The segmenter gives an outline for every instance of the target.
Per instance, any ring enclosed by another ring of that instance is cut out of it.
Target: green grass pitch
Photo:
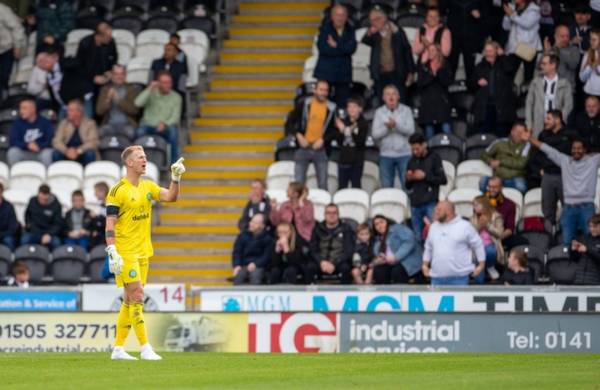
[[[600,389],[600,354],[447,354],[443,355],[389,354],[330,354],[326,355],[183,353],[163,353],[164,361],[109,361],[109,354],[6,354],[0,355],[0,389],[197,389],[308,389],[313,390],[334,389],[429,389],[433,388],[454,389],[470,388],[475,389]]]

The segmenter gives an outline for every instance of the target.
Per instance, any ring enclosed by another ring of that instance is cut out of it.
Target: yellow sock
[[[146,328],[144,321],[143,312],[143,303],[129,303],[129,316],[131,320],[131,324],[135,332],[139,342],[141,346],[148,342]]]
[[[116,334],[115,346],[123,346],[131,328],[131,323],[129,315],[129,304],[123,302],[121,306],[117,321]]]

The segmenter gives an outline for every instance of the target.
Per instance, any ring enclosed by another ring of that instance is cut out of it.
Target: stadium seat
[[[0,110],[0,134],[10,136],[10,130],[14,121],[18,118],[18,110],[14,108],[6,108]],[[4,103],[2,101],[2,106]]]
[[[332,202],[332,197],[330,193],[324,190],[314,188],[309,190],[308,198],[313,204],[315,221],[316,220],[320,222],[324,220],[324,214],[326,206]]]
[[[82,28],[78,28],[70,31],[67,35],[65,46],[65,56],[75,56],[78,48],[79,42],[84,38],[94,33],[93,29]]]
[[[338,168],[337,163],[330,161],[328,163],[327,188],[330,193],[334,193],[338,188],[339,184],[338,173]],[[308,168],[307,172],[306,181],[306,186],[309,188],[318,188],[316,172],[314,164],[311,163]]]
[[[150,76],[150,72],[151,64],[154,58],[144,57],[133,57],[127,65],[127,71],[126,82],[129,83],[140,84],[144,85],[148,84]]]
[[[370,88],[373,86],[373,81],[370,74],[369,64],[370,62],[369,60],[365,60],[361,58],[353,57],[352,60],[352,79],[354,83],[360,83]]]
[[[269,198],[269,199],[273,199],[277,201],[278,205],[288,200],[287,191],[283,189],[268,189],[267,188],[266,193]]]
[[[545,253],[551,248],[553,240],[552,224],[541,216],[528,216],[530,217],[525,217],[520,220],[517,225],[517,233],[522,237],[528,241],[530,246],[533,246]],[[526,226],[525,222],[525,218],[537,218],[544,228],[541,229],[534,229]]]
[[[379,179],[379,165],[371,161],[365,160],[363,167],[363,173],[361,179],[361,188],[368,192],[369,194],[373,194],[380,186]]]
[[[114,40],[117,45],[121,44],[129,46],[132,49],[134,49],[136,45],[136,40],[135,36],[131,31],[123,29],[113,29],[112,34]]]
[[[87,274],[89,277],[91,283],[98,283],[107,282],[102,277],[102,272],[107,256],[104,245],[100,245],[93,247],[89,254],[89,260],[87,266]]]
[[[545,251],[542,250],[534,245],[523,245],[512,248],[517,250],[521,250],[525,252],[527,256],[528,267],[533,271],[534,275],[534,282],[539,283],[541,278],[543,278],[545,274]]]
[[[394,220],[397,223],[403,223],[410,215],[410,209],[408,196],[403,190],[392,188],[384,188],[376,191],[371,195],[370,204],[370,217],[372,218],[376,215],[383,215]]]
[[[176,32],[180,37],[181,41],[179,42],[183,45],[192,45],[202,47],[207,51],[210,49],[210,40],[205,32],[197,29],[182,29]]]
[[[216,28],[215,27],[215,22],[209,17],[200,17],[192,16],[186,18],[180,22],[179,27],[181,29],[196,29],[204,32],[207,36],[212,38],[215,37]]]
[[[290,182],[294,181],[294,171],[295,163],[292,161],[278,161],[271,164],[268,169],[267,174],[266,180],[268,189],[276,189],[287,190],[288,186]]]
[[[70,194],[75,190],[82,188],[83,176],[83,166],[77,162],[71,161],[57,161],[49,166],[47,172],[47,179],[46,181],[53,191],[60,189]]]
[[[456,168],[455,188],[470,188],[479,189],[479,183],[481,178],[487,176],[492,176],[493,172],[491,168],[481,160],[464,160]]]
[[[573,284],[575,278],[575,274],[577,266],[576,262],[571,261],[568,247],[562,245],[558,245],[550,249],[547,254],[546,270],[551,282],[557,284]]]
[[[109,161],[96,161],[86,165],[84,172],[84,188],[92,188],[98,182],[103,181],[107,183],[109,187],[115,184],[120,178],[120,168],[116,163]]]
[[[172,12],[167,11],[165,12],[155,13],[146,21],[145,28],[150,29],[159,29],[167,32],[171,34],[177,31],[178,27],[178,21]]]
[[[410,28],[417,30],[423,25],[425,19],[423,14],[419,13],[406,13],[398,16],[396,20],[397,25],[405,30],[405,32]],[[413,42],[410,39],[409,42]]]
[[[16,189],[9,189],[4,191],[3,197],[13,205],[17,219],[22,226],[26,225],[25,224],[25,211],[32,195],[30,190]]]
[[[205,53],[203,49],[197,51],[195,47],[191,48],[187,45],[184,47],[180,47],[186,55],[187,59],[187,64],[188,72],[185,87],[189,89],[193,89],[197,87],[199,83],[199,78],[200,68],[206,60]]]
[[[112,23],[113,28],[118,29],[123,29],[131,31],[133,34],[137,34],[141,31],[143,26],[143,22],[140,17],[132,14],[126,14],[122,15],[118,15],[112,18],[111,25]]]
[[[353,55],[353,60],[356,58],[366,62],[370,63],[371,48],[368,45],[361,43],[362,40],[367,31],[367,28],[359,28],[355,30],[355,36],[358,43],[357,48]]]
[[[380,155],[379,148],[376,144],[374,140],[371,136],[367,136],[366,142],[365,145],[365,161],[369,161],[375,163],[378,167],[379,161],[379,157]]]
[[[8,247],[4,245],[0,245],[0,283],[6,277],[10,275],[12,263],[12,251]]]
[[[441,134],[438,134],[431,138],[428,142],[429,149],[439,155],[441,159],[449,161],[456,166],[462,160],[463,146],[463,140],[452,134]]]
[[[143,57],[148,58],[154,60],[162,57],[164,53],[164,44],[158,43],[147,43],[141,46],[137,46],[135,50],[135,57]]]
[[[170,148],[168,142],[160,136],[146,135],[135,140],[135,144],[143,146],[146,154],[147,160],[156,164],[157,167],[161,170],[167,169],[170,160],[169,155]]]
[[[99,151],[103,161],[106,160],[121,164],[121,154],[124,149],[132,143],[126,136],[122,135],[117,135],[113,136],[106,136],[100,139]]]
[[[160,173],[157,167],[153,162],[149,161],[148,160],[146,167],[146,172],[142,177],[146,179],[151,180],[157,183],[160,181]],[[121,170],[121,176],[125,176],[126,174],[126,167],[122,165]]]
[[[497,139],[496,135],[490,134],[475,134],[466,139],[465,148],[465,159],[480,159],[483,153],[487,147]]]
[[[0,134],[0,161],[7,161],[7,153],[9,146],[9,136]]]
[[[439,200],[445,200],[450,192],[454,189],[454,186],[456,174],[456,169],[454,165],[450,162],[445,160],[441,160],[447,181],[445,185],[440,186],[439,193]]]
[[[471,217],[473,213],[473,199],[478,196],[482,194],[479,190],[471,188],[457,188],[449,193],[447,199],[453,203],[454,203],[457,215],[467,218]]]
[[[117,48],[118,60],[118,64],[119,64],[126,67],[127,65],[130,61],[133,56],[133,50],[130,46],[119,43],[118,42],[116,46]]]
[[[79,29],[89,29],[94,30],[98,24],[104,20],[107,13],[106,7],[98,7],[94,5],[92,6],[80,7],[76,15],[75,26]]]
[[[95,191],[93,187],[89,188],[85,188],[83,191],[85,200],[85,207],[91,210],[95,210],[96,208],[100,206],[100,202],[97,199],[95,195]]]
[[[6,190],[9,186],[9,180],[10,176],[9,169],[8,165],[4,162],[0,160],[0,182],[4,187]]]
[[[23,245],[17,248],[15,251],[14,261],[23,261],[28,266],[30,274],[30,282],[36,283],[40,283],[47,273],[47,270],[50,263],[50,254],[48,250],[45,246],[34,244],[29,245]]]
[[[297,145],[295,137],[293,135],[289,135],[278,140],[275,149],[275,161],[294,161],[294,154],[297,149]]]
[[[316,79],[313,75],[315,69],[317,64],[318,56],[314,55],[305,60],[304,65],[302,77],[302,81],[305,83],[314,82],[316,81]]]
[[[541,188],[537,187],[539,188],[534,188],[527,191],[524,197],[523,206],[523,214],[522,212],[523,217],[534,216],[539,216],[543,215],[541,207]]]
[[[9,187],[12,189],[21,189],[27,191],[32,195],[36,193],[40,185],[44,183],[46,179],[46,169],[44,165],[37,161],[20,161],[13,165],[10,170],[10,183]]]
[[[521,218],[521,214],[523,209],[523,196],[521,192],[513,188],[505,187],[502,190],[502,194],[507,198],[511,200],[515,203],[516,207],[516,219],[515,223]]]
[[[333,195],[333,202],[338,206],[340,218],[349,218],[359,223],[363,223],[367,220],[369,213],[369,195],[366,191],[359,189],[342,189]]]
[[[114,6],[115,13],[122,12],[129,12],[133,13],[142,14],[148,11],[150,7],[150,0],[117,0]]]
[[[78,284],[85,274],[87,263],[87,250],[77,245],[62,245],[54,250],[52,253],[51,274],[55,282],[71,284]]]

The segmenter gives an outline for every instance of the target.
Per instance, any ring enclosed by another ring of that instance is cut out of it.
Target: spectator
[[[187,75],[187,57],[185,53],[180,47],[181,39],[180,35],[176,33],[172,33],[170,36],[169,43],[174,44],[177,49],[178,52],[176,57],[177,61],[181,62],[182,63],[186,66],[186,72],[185,72]]]
[[[112,27],[108,22],[102,21],[97,25],[93,34],[86,37],[81,40],[77,49],[76,58],[80,69],[85,77],[87,86],[87,92],[96,95],[101,87],[109,82],[111,70],[118,60],[118,55],[115,42],[112,36]],[[91,99],[88,104],[92,104]],[[93,104],[91,107],[93,113]]]
[[[76,161],[84,165],[96,160],[99,142],[97,129],[94,120],[84,116],[84,109],[80,100],[73,100],[68,103],[67,110],[67,117],[60,122],[52,142],[54,148],[53,161],[67,160]]]
[[[349,225],[340,220],[338,207],[334,204],[329,204],[325,210],[325,217],[324,221],[317,224],[314,229],[310,242],[312,256],[314,260],[319,266],[322,275],[338,276],[342,284],[350,284],[352,281],[351,271],[355,240],[354,233]]]
[[[352,275],[354,284],[361,285],[363,284],[368,285],[372,284],[373,280],[373,267],[372,262],[374,257],[371,242],[371,232],[368,224],[362,223],[357,227],[356,234],[355,250],[352,259]]]
[[[441,158],[435,153],[428,150],[427,141],[421,133],[415,133],[408,139],[411,147],[412,155],[407,165],[406,178],[406,187],[411,206],[411,221],[412,229],[417,239],[420,243],[424,226],[424,218],[433,219],[433,211],[438,201],[439,195],[439,186],[447,183],[446,177],[443,167]]]
[[[369,129],[369,124],[366,119],[362,116],[363,104],[362,98],[352,98],[347,101],[346,112],[342,111],[343,116],[337,116],[335,119],[335,126],[338,131],[335,130],[331,138],[335,140],[340,148],[340,157],[338,163],[338,169],[339,189],[347,188],[349,184],[354,188],[361,188],[361,181],[364,164],[364,159],[365,145]]]
[[[485,35],[484,29],[483,16],[485,9],[484,1],[480,0],[445,0],[443,4],[442,10],[447,12],[447,23],[448,27],[452,33],[452,51],[449,58],[452,65],[452,74],[455,74],[458,66],[460,53],[462,55],[467,80],[472,76],[474,70],[475,60],[475,56],[481,49]]]
[[[582,238],[581,241],[573,240],[571,244],[571,258],[577,262],[574,284],[581,285],[600,285],[600,214],[595,214],[588,220],[588,229],[589,233]]]
[[[55,196],[51,194],[49,186],[42,184],[39,188],[37,196],[31,198],[25,212],[25,231],[21,239],[21,245],[32,244],[39,244],[47,246],[52,250],[61,244],[60,235],[63,228],[62,208]]]
[[[502,216],[504,226],[504,230],[500,237],[502,241],[503,246],[508,247],[509,249],[519,245],[527,245],[528,241],[515,234],[516,220],[516,204],[508,198],[504,196],[503,191],[502,180],[498,177],[493,177],[488,180],[487,190],[484,195],[488,200],[489,204]]]
[[[425,63],[429,60],[428,47],[432,45],[439,45],[441,49],[441,53],[445,59],[450,55],[452,46],[451,41],[451,33],[449,29],[445,27],[441,20],[439,8],[431,7],[427,11],[424,24],[420,27],[418,35],[416,33],[412,43],[412,52],[419,57],[419,63]]]
[[[99,130],[100,137],[111,135],[123,135],[133,140],[137,126],[137,121],[138,107],[135,106],[134,101],[138,93],[137,88],[133,85],[126,82],[126,67],[117,64],[113,66],[110,77],[110,82],[101,88],[96,104],[96,113],[101,119],[101,126]]]
[[[588,5],[580,4],[575,7],[574,16],[574,23],[570,25],[570,31],[571,43],[579,48],[580,54],[585,54],[589,48],[590,42],[590,35],[591,27],[589,23],[591,18],[591,11]]]
[[[29,278],[30,280],[30,273],[29,269],[27,265],[24,261],[18,260],[11,266],[11,274],[6,283],[6,287],[30,288]]]
[[[513,78],[514,70],[512,62],[504,55],[498,43],[493,41],[488,41],[484,46],[483,59],[475,68],[473,76],[470,80],[469,87],[475,94],[472,111],[476,128],[482,133],[491,133],[504,138],[516,118],[517,99],[513,89]]]
[[[144,109],[140,127],[137,130],[137,137],[157,134],[164,138],[169,142],[171,149],[171,160],[176,161],[180,155],[178,153],[179,133],[178,125],[180,120],[182,107],[182,98],[177,92],[173,91],[173,84],[171,75],[165,71],[161,71],[156,75],[156,80],[151,82],[147,88],[137,96],[134,102],[135,106]]]
[[[36,17],[37,40],[38,46],[44,42],[52,44],[56,41],[63,43],[66,41],[68,32],[75,28],[75,12],[73,3],[69,0],[52,0],[50,1],[41,1],[37,4],[35,17]],[[48,40],[49,37],[53,39]]]
[[[589,95],[585,101],[585,109],[575,116],[573,128],[583,140],[588,150],[593,153],[597,153],[600,152],[600,100],[598,97]]]
[[[308,189],[302,184],[298,182],[291,182],[288,187],[287,194],[288,200],[279,205],[275,199],[271,199],[270,210],[270,220],[272,226],[277,226],[283,222],[292,223],[298,233],[305,241],[309,242],[311,238],[312,232],[315,225],[314,210],[312,202],[308,200]]]
[[[25,47],[26,43],[26,39],[23,27],[19,18],[7,5],[0,3],[0,98],[3,98],[5,93],[8,89],[8,85],[14,61],[20,59],[22,55],[22,51]]]
[[[584,85],[583,89],[586,94],[600,97],[600,29],[596,28],[590,32],[590,46],[582,61],[579,76]]]
[[[501,177],[503,186],[515,188],[524,194],[527,190],[525,177],[530,145],[523,141],[523,133],[527,131],[523,123],[518,122],[513,125],[509,138],[497,140],[488,147],[481,156],[482,160],[492,168],[495,176]],[[483,193],[486,188],[489,177],[483,177],[480,181],[480,189]]]
[[[431,224],[425,245],[422,268],[423,276],[431,278],[431,285],[469,285],[469,274],[476,278],[485,268],[485,251],[483,243],[477,232],[469,222],[456,215],[454,205],[448,201],[442,201],[436,206],[434,218],[435,222]],[[478,263],[476,268],[473,263],[473,252]]]
[[[600,165],[600,154],[586,155],[586,148],[583,140],[575,139],[571,145],[571,156],[564,154],[532,137],[530,132],[526,132],[523,136],[548,156],[550,160],[560,167],[563,186],[564,201],[560,220],[564,245],[571,245],[571,241],[575,238],[578,227],[584,234],[588,234],[587,222],[595,212],[594,199],[596,194],[597,172]]]
[[[384,104],[375,111],[372,129],[372,136],[378,142],[380,151],[380,159],[379,163],[380,173],[380,185],[384,188],[393,187],[396,173],[398,173],[402,187],[405,188],[405,177],[406,167],[410,157],[410,146],[407,139],[415,132],[415,125],[412,111],[410,107],[400,103],[400,95],[398,89],[393,85],[387,85],[383,92],[383,98]]]
[[[0,182],[0,244],[4,245],[13,250],[15,249],[17,240],[17,235],[20,229],[20,225],[17,219],[13,205],[3,197],[4,189],[4,185]]]
[[[544,54],[540,62],[542,73],[541,77],[536,77],[531,83],[528,90],[525,107],[525,115],[527,128],[532,129],[536,137],[542,131],[545,116],[547,112],[557,109],[562,111],[562,117],[567,119],[573,107],[573,90],[570,82],[566,79],[561,77],[557,74],[557,70],[560,59],[554,55]]]
[[[443,57],[438,45],[433,44],[428,46],[428,58],[427,62],[419,64],[418,69],[417,85],[421,99],[421,104],[419,110],[419,121],[425,128],[426,137],[429,139],[433,137],[437,128],[441,127],[442,132],[446,134],[450,134],[452,130],[450,121],[451,107],[448,88],[453,81],[453,73]]]
[[[409,228],[400,223],[396,224],[382,215],[376,215],[373,220],[374,233],[373,250],[374,257],[373,264],[373,279],[375,284],[404,284],[408,283],[410,277],[416,274],[420,271],[422,263],[422,252],[421,247],[414,234]]]
[[[90,210],[85,207],[85,201],[83,193],[81,190],[75,190],[72,194],[72,208],[66,213],[65,220],[67,229],[66,230],[67,235],[64,241],[65,244],[72,245],[77,245],[87,250],[90,242],[90,232],[92,225],[92,218]]]
[[[542,49],[539,33],[539,24],[541,16],[540,11],[540,7],[532,0],[515,0],[514,5],[508,2],[503,2],[503,6],[505,14],[502,22],[504,30],[509,31],[509,37],[505,49],[506,52],[515,63],[514,69],[518,69],[521,62],[524,66],[524,81],[527,83],[532,80],[535,69],[536,53]]]
[[[389,20],[386,14],[379,5],[375,5],[369,13],[369,28],[361,42],[371,47],[370,66],[371,77],[374,82],[374,96],[378,99],[382,99],[384,88],[389,85],[394,85],[402,97],[406,98],[407,87],[413,83],[415,75],[415,66],[412,54],[412,49],[404,31]]]
[[[92,210],[91,215],[92,216],[90,231],[90,249],[98,245],[105,245],[106,208],[106,200],[109,190],[108,184],[103,181],[95,183],[94,188],[94,194],[99,204],[96,210]]]
[[[170,43],[165,44],[163,57],[153,61],[151,65],[151,79],[157,80],[161,71],[166,71],[171,75],[173,87],[179,92],[185,92],[187,69],[187,65],[177,59],[179,52],[178,48],[175,44],[168,42]]]
[[[26,160],[33,160],[41,162],[47,167],[52,163],[53,152],[51,143],[54,134],[54,130],[51,122],[43,116],[38,115],[35,102],[32,98],[26,98],[19,103],[19,117],[13,123],[10,130],[10,139],[9,143],[10,147],[7,153],[7,162],[11,166],[18,162]]]
[[[574,93],[576,85],[575,82],[578,71],[578,67],[580,59],[579,48],[571,43],[569,32],[569,28],[565,25],[559,25],[555,28],[554,39],[554,45],[552,45],[548,36],[544,40],[544,52],[548,54],[552,54],[559,58],[559,62],[557,72],[559,77],[567,79],[571,84],[572,90]]]
[[[27,93],[34,96],[36,100],[37,106],[40,110],[47,109],[53,109],[57,111],[61,108],[59,91],[60,87],[60,83],[57,85],[54,79],[54,70],[60,70],[60,66],[58,62],[59,57],[57,53],[40,52],[36,57],[35,63],[28,81],[27,88]],[[53,85],[59,87],[53,90]]]
[[[315,87],[314,96],[306,99],[290,113],[286,131],[294,135],[300,147],[294,153],[295,169],[295,180],[305,184],[308,165],[312,162],[315,166],[319,189],[327,190],[327,155],[325,149],[325,137],[330,137],[334,132],[334,124],[335,104],[327,99],[329,91],[328,83],[323,80],[318,80]]]
[[[253,216],[248,226],[248,230],[241,232],[237,237],[234,244],[233,255],[233,267],[234,285],[244,284],[248,278],[251,285],[258,285],[262,283],[265,273],[265,269],[270,263],[273,250],[273,240],[271,236],[265,229],[265,219],[264,215],[259,213]]]
[[[308,244],[301,236],[297,234],[292,224],[287,222],[283,222],[278,225],[276,230],[277,238],[272,256],[270,279],[271,284],[283,283],[288,284],[309,284],[314,283],[318,271],[318,267],[310,254],[310,248]]]
[[[517,285],[534,285],[534,277],[533,273],[527,264],[527,255],[523,250],[513,249],[510,253],[508,258],[507,267],[502,276],[502,281],[506,286]]]
[[[320,28],[317,43],[318,51],[318,60],[314,72],[314,78],[321,80],[325,80],[329,83],[332,100],[340,107],[344,107],[350,94],[350,86],[352,82],[352,55],[357,48],[357,44],[354,29],[348,21],[348,12],[346,7],[341,4],[337,3],[332,6],[330,13],[330,18],[325,20]]]
[[[476,197],[473,201],[473,214],[471,218],[471,223],[478,233],[484,245],[487,272],[492,280],[498,279],[499,275],[495,267],[496,263],[504,264],[504,253],[501,241],[501,238],[504,231],[504,223],[501,216],[489,203],[488,198],[483,195]],[[476,283],[483,284],[485,280],[485,273],[481,272],[475,279]]]
[[[246,231],[250,220],[255,214],[260,213],[264,215],[268,224],[271,208],[271,202],[269,196],[265,193],[266,185],[263,179],[253,179],[250,185],[249,199],[238,222],[238,227],[240,231]]]

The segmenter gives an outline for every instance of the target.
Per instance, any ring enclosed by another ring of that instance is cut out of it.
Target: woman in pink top
[[[279,205],[273,198],[271,201],[271,211],[269,215],[270,221],[273,226],[277,226],[282,222],[292,223],[301,237],[309,243],[315,223],[313,204],[307,199],[308,195],[308,189],[302,184],[298,182],[291,182],[288,187],[287,193],[289,200]]]
[[[471,222],[479,234],[484,244],[486,256],[486,267],[488,273],[492,279],[496,279],[500,276],[495,268],[496,261],[504,265],[504,254],[500,238],[504,229],[504,225],[502,217],[489,203],[486,197],[482,195],[477,197],[473,201],[473,214],[471,218]],[[485,274],[482,272],[475,280],[478,284],[484,284]]]
[[[426,16],[425,22],[413,39],[412,46],[412,52],[420,57],[418,62],[423,63],[428,61],[429,57],[427,49],[431,44],[438,44],[441,48],[441,52],[444,57],[449,57],[451,50],[451,35],[450,30],[441,23],[440,12],[438,8],[432,7],[428,9]]]

